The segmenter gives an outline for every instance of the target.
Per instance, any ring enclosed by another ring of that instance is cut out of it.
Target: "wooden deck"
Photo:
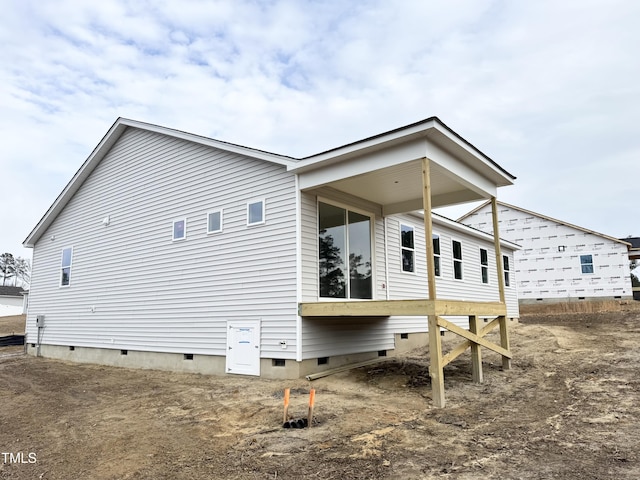
[[[415,299],[413,300],[389,300],[335,301],[299,303],[299,313],[300,317],[370,317],[415,316],[428,317],[429,345],[431,363],[429,369],[432,382],[432,394],[434,405],[438,407],[445,407],[444,388],[444,367],[471,348],[472,377],[474,382],[481,383],[483,378],[481,346],[501,355],[504,370],[510,369],[512,356],[507,325],[507,310],[505,302],[472,302],[457,300],[435,299]],[[463,341],[455,346],[447,353],[443,353],[439,330],[445,329],[461,337]],[[469,321],[469,330],[464,329],[447,320],[443,316],[467,316]],[[497,326],[500,331],[500,345],[490,342],[484,337]],[[480,329],[480,321],[482,317],[496,317],[488,324]]]
[[[506,304],[498,302],[471,302],[456,300],[439,299],[435,300],[419,299],[411,300],[388,300],[334,301],[303,303],[299,303],[299,315],[303,317],[378,317],[401,316],[427,316],[431,315],[440,316],[451,315],[488,317],[507,316]]]

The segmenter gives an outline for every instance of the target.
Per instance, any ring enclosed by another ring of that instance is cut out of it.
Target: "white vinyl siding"
[[[440,237],[441,253],[441,276],[436,278],[436,294],[438,299],[456,299],[470,301],[499,301],[498,285],[494,282],[483,284],[478,251],[480,247],[487,249],[490,277],[497,278],[494,243],[491,237],[484,239],[472,234],[454,230],[434,216],[433,221],[433,230]],[[424,229],[420,226],[423,220],[408,214],[392,216],[388,218],[389,240],[389,290],[391,299],[428,298],[428,285],[426,267],[426,251],[424,247]],[[416,276],[408,276],[402,273],[400,267],[400,246],[397,240],[401,223],[411,223],[413,219],[415,225],[416,263]],[[394,333],[411,333],[427,331],[427,317],[390,317],[388,328]],[[461,243],[462,256],[465,261],[464,279],[459,280],[454,279],[454,271],[452,242],[453,238]],[[519,317],[517,293],[513,286],[505,289],[508,317]],[[464,317],[447,317],[453,322],[464,328],[468,328],[468,319]],[[501,251],[513,262],[513,250],[503,246]]]
[[[426,269],[426,255],[423,219],[409,214],[388,217],[386,223],[386,253],[385,248],[385,220],[376,214],[374,261],[377,279],[377,298],[385,300],[388,293],[390,299],[410,299],[427,298],[428,292]],[[395,334],[424,332],[428,330],[427,317],[392,317],[388,318],[302,318],[303,359],[393,349]],[[458,299],[472,301],[499,301],[498,285],[482,284],[478,250],[481,246],[487,250],[491,275],[497,275],[493,241],[491,237],[484,238],[451,230],[434,217],[434,232],[440,240],[441,250],[441,276],[435,280],[438,298]],[[318,301],[317,223],[316,196],[309,193],[302,193],[303,301],[310,302]],[[401,225],[414,225],[415,275],[409,275],[402,270]],[[475,272],[467,274],[463,280],[453,280],[452,236],[461,241],[464,257]],[[375,208],[347,195],[324,190],[321,198],[331,197],[348,205]],[[507,288],[506,295],[508,312],[511,317],[519,317],[516,288]],[[464,328],[468,328],[468,317],[447,317]],[[512,260],[513,251],[503,246],[503,252]]]
[[[295,359],[297,306],[296,291],[295,178],[281,166],[130,127],[122,136],[85,182],[35,246],[28,323],[29,339],[35,338],[35,315],[46,315],[47,327],[41,339],[46,344],[165,352],[226,355],[227,319],[261,318],[262,357]],[[247,204],[258,195],[268,203],[269,220],[261,229],[246,228]],[[73,245],[73,289],[58,289],[61,247]],[[207,214],[212,205],[225,210],[225,229],[220,235],[208,235]],[[168,231],[174,219],[186,218],[189,230],[187,240],[174,242]],[[107,227],[101,220],[108,214],[111,221]],[[127,269],[114,269],[114,260]],[[287,341],[287,349],[283,350],[279,344]]]

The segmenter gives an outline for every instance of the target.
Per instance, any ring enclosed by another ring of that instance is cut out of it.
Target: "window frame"
[[[451,243],[452,249],[453,271],[453,276],[454,280],[464,281],[463,258],[463,254],[462,241],[458,240],[452,239]],[[460,246],[460,258],[455,258],[455,243],[458,243]],[[457,277],[456,264],[459,264],[460,268],[460,277]]]
[[[251,226],[255,226],[262,225],[266,223],[266,200],[263,198],[259,199],[252,200],[247,202],[246,207],[246,226],[250,227]],[[257,222],[250,222],[250,206],[260,203],[262,204],[261,213],[261,220]]]
[[[510,271],[511,273],[510,267],[509,256],[504,254],[502,256],[503,267],[504,279],[504,283],[505,287],[509,287],[511,286],[510,277]]]
[[[60,288],[69,288],[71,284],[71,274],[73,263],[73,246],[67,247],[62,248],[61,253],[59,285]],[[69,258],[69,264],[65,265],[64,261],[65,253],[68,249],[70,251]],[[64,273],[65,269],[68,269],[67,283],[63,283]]]
[[[175,219],[172,222],[172,240],[173,242],[186,240],[187,236],[187,219],[188,218],[184,217],[183,218]],[[183,236],[181,237],[177,237],[175,236],[176,232],[176,225],[181,222],[183,222]]]
[[[318,279],[317,295],[318,301],[344,301],[351,302],[376,300],[377,296],[376,283],[376,263],[375,238],[376,218],[375,213],[358,208],[352,205],[323,197],[316,196],[316,239],[320,238],[319,204],[322,203],[346,210],[346,220],[348,226],[348,212],[350,211],[370,218],[370,227],[369,234],[371,257],[371,299],[354,298],[350,297],[350,276],[348,271],[345,276],[345,285],[346,297],[331,297],[321,296],[320,280]],[[320,265],[319,250],[316,255],[316,272],[319,273]],[[348,233],[345,239],[345,246],[349,243]]]
[[[223,220],[224,216],[222,207],[219,209],[215,209],[207,212],[206,218],[207,226],[207,234],[213,234],[222,233],[223,231]],[[217,213],[220,215],[219,224],[219,229],[215,230],[211,230],[210,227],[210,216]]]
[[[436,233],[432,233],[432,243],[434,262],[434,273],[436,277],[441,277],[442,275],[441,247],[442,247],[441,239],[441,235]],[[438,243],[438,248],[436,253],[435,243],[436,239]]]
[[[488,249],[480,247],[480,256],[481,276],[481,280],[482,284],[490,284],[489,275],[489,266]],[[483,251],[484,253],[484,261],[483,258]]]
[[[415,246],[415,232],[416,230],[414,226],[404,223],[400,222],[400,231],[399,229],[400,237],[400,263],[401,271],[403,274],[407,274],[416,275],[416,260],[415,255],[416,251]],[[403,227],[411,229],[412,234],[413,248],[403,246],[403,241],[402,234],[403,232]],[[403,254],[405,250],[412,252],[412,270],[405,270],[404,260],[404,256]]]
[[[582,255],[579,255],[580,262],[581,274],[587,275],[591,275],[595,273],[595,268],[593,260],[593,254],[586,254]],[[591,261],[589,262],[583,262],[583,257],[590,257]],[[590,266],[590,271],[586,271],[585,273],[584,267],[588,267]]]

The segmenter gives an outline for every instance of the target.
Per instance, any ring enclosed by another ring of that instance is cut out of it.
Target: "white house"
[[[119,118],[25,240],[24,245],[34,249],[27,327],[29,353],[45,356],[118,365],[288,378],[384,355],[426,339],[431,323],[430,347],[440,352],[438,330],[445,328],[510,358],[505,319],[519,316],[513,271],[503,272],[503,266],[512,264],[516,245],[430,213],[433,207],[495,197],[498,187],[511,184],[515,178],[435,117],[300,160],[136,121]],[[501,347],[488,343],[472,323],[479,317],[495,318],[501,329]],[[437,384],[441,383],[442,367],[454,357],[432,355]],[[473,335],[456,325],[475,328]]]
[[[23,295],[24,291],[21,287],[11,286],[0,286],[0,317],[3,316],[19,315],[23,313],[23,306],[24,300]]]
[[[516,252],[514,268],[517,276],[518,295],[521,303],[552,302],[583,300],[632,299],[629,260],[630,243],[515,206],[498,201],[500,236],[521,245],[522,249]],[[458,221],[484,231],[491,231],[491,205],[485,203],[462,217]]]

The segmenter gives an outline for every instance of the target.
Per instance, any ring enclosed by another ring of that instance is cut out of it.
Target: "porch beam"
[[[373,317],[406,316],[451,315],[458,315],[462,316],[477,315],[481,317],[490,317],[506,315],[506,307],[498,302],[471,302],[443,299],[431,301],[426,299],[411,299],[407,300],[377,300],[325,302],[299,303],[299,315],[303,317],[350,317],[354,316]]]

